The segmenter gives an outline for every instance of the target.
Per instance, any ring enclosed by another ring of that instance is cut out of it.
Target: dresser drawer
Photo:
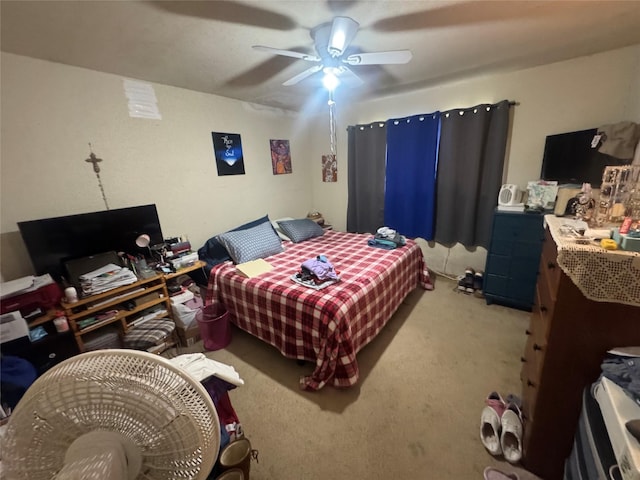
[[[546,282],[549,292],[555,302],[556,294],[562,272],[560,267],[557,263],[557,251],[556,246],[549,232],[546,230],[543,246],[539,269],[539,275],[544,275],[543,280]]]
[[[509,281],[508,277],[499,275],[489,274],[487,275],[485,271],[484,286],[483,286],[485,294],[488,294],[500,296],[508,296],[510,290]]]
[[[538,315],[532,315],[532,319],[529,327],[527,330],[527,341],[525,346],[524,357],[528,366],[529,380],[535,383],[539,380],[540,374],[543,366],[547,343],[546,338],[542,335],[541,320]]]
[[[538,392],[538,385],[535,381],[531,379],[532,376],[529,371],[528,363],[523,363],[523,374],[521,379],[522,387],[522,410],[523,416],[526,422],[532,422],[535,417],[535,409]]]
[[[545,337],[547,336],[550,322],[553,317],[556,301],[552,296],[549,285],[546,281],[539,281],[536,287],[536,303],[532,310],[538,313],[542,320],[544,328],[543,332]]]
[[[487,255],[487,260],[486,264],[485,271],[489,271],[491,274],[505,277],[509,276],[509,271],[510,267],[511,257],[507,255],[497,254],[492,252]]]

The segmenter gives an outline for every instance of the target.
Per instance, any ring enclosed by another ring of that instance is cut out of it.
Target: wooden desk
[[[206,266],[205,262],[201,260],[197,260],[191,265],[180,269],[172,273],[162,274],[166,281],[176,278],[181,275],[194,271],[198,269],[202,269]]]

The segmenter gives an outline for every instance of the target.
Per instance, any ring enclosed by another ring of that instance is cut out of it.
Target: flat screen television
[[[541,173],[541,180],[556,180],[560,184],[575,184],[590,183],[593,188],[600,188],[604,167],[610,165],[621,165],[630,163],[617,158],[599,152],[597,148],[592,148],[591,144],[597,132],[597,128],[551,135],[546,137]]]
[[[147,253],[144,249],[137,247],[135,241],[138,236],[144,233],[150,235],[151,245],[163,243],[163,237],[157,210],[155,204],[146,205],[28,221],[18,222],[18,227],[37,275],[51,274],[56,281],[60,281],[65,275],[64,262],[109,251],[124,252],[132,254]]]

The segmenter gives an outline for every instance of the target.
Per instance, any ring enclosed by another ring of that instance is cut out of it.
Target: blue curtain
[[[434,236],[436,191],[435,186],[440,123],[440,112],[397,119],[387,120],[387,152],[384,215],[385,225],[408,237],[420,237],[430,241]]]

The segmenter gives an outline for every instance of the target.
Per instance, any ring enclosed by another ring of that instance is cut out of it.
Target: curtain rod
[[[382,124],[386,123],[386,121],[373,121],[375,122],[370,122],[369,124],[355,125],[352,126],[372,126],[377,123]],[[518,106],[520,105],[520,103],[516,101],[512,100],[511,99],[508,103],[509,107]],[[475,107],[467,107],[467,109],[473,108]],[[457,110],[459,109],[455,109],[453,110]],[[348,130],[348,126],[347,129],[345,130]]]

